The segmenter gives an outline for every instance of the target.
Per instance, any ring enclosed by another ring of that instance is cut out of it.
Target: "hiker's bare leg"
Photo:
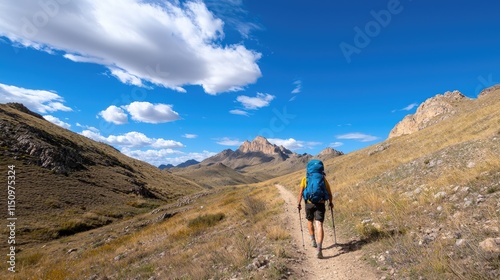
[[[317,247],[317,243],[316,239],[315,234],[314,222],[308,220],[308,227],[309,233],[311,240],[312,243],[311,243],[313,247]]]
[[[314,224],[312,220],[310,222],[308,219],[308,227],[309,233],[311,236],[315,234]]]
[[[317,221],[316,220],[317,226],[317,234],[316,238],[318,246],[320,246],[321,246],[323,241],[324,235],[323,222]],[[322,247],[318,247],[320,248]]]

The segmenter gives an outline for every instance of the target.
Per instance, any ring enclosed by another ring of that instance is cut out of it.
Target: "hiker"
[[[298,198],[298,207],[299,213],[302,208],[301,203],[303,198],[305,202],[306,218],[308,222],[308,228],[311,239],[312,246],[317,248],[317,257],[322,259],[322,244],[324,235],[323,224],[326,210],[325,204],[327,200],[330,208],[333,208],[332,195],[330,187],[325,175],[323,163],[319,160],[310,160],[307,165],[307,171],[306,176],[302,178],[300,185],[300,190]],[[316,232],[315,229],[314,221],[316,221]]]

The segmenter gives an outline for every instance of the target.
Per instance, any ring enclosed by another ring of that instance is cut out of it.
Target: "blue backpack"
[[[329,199],[329,195],[326,189],[326,186],[324,178],[324,166],[321,160],[310,160],[307,165],[306,183],[307,183],[303,193],[303,198],[307,201],[314,203],[318,203]]]

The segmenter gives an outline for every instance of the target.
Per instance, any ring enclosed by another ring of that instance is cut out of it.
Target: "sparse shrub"
[[[243,200],[243,204],[241,210],[245,216],[254,217],[258,214],[266,210],[266,204],[264,201],[260,200],[250,197],[245,197]]]
[[[188,227],[198,229],[202,229],[214,226],[216,224],[222,220],[224,219],[225,215],[222,213],[218,213],[214,214],[206,214],[198,217],[188,222]]]
[[[95,227],[87,223],[83,220],[77,219],[79,220],[70,220],[63,223],[62,224],[58,231],[58,235],[61,236],[65,236],[72,235],[76,233],[85,231],[93,228]]]
[[[44,202],[44,204],[50,208],[55,209],[61,208],[62,206],[60,201],[54,198],[47,198]]]
[[[237,252],[247,260],[249,260],[256,256],[256,255],[258,248],[258,240],[255,235],[254,233],[249,233],[245,234],[245,233],[241,231],[237,233],[234,246]]]
[[[493,187],[489,187],[487,190],[487,193],[490,194],[492,194],[498,191],[498,187],[496,186],[491,186]]]
[[[147,201],[148,200],[142,199],[139,199],[135,200],[126,202],[128,203],[126,204],[136,208],[140,208],[153,209],[158,207],[158,205]]]
[[[379,237],[383,235],[383,232],[381,228],[378,224],[370,223],[361,223],[357,225],[356,226],[356,230],[359,235],[364,239],[374,239]]]
[[[43,254],[39,252],[28,255],[19,257],[18,256],[18,260],[22,267],[23,266],[33,266],[39,263],[43,256]]]
[[[277,226],[271,226],[267,231],[267,237],[272,240],[278,241],[279,240],[285,240],[290,238],[291,237],[289,231],[286,230],[281,227]]]

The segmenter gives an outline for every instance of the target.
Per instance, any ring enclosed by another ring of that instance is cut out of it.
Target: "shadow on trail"
[[[330,256],[324,256],[324,259],[328,259],[337,257],[343,254],[344,254],[356,251],[360,249],[365,245],[370,243],[376,240],[376,238],[365,238],[367,239],[356,240],[352,240],[346,243],[341,243],[333,244],[327,247],[323,248],[323,250],[327,250],[337,248],[339,248],[338,252],[334,255]]]

